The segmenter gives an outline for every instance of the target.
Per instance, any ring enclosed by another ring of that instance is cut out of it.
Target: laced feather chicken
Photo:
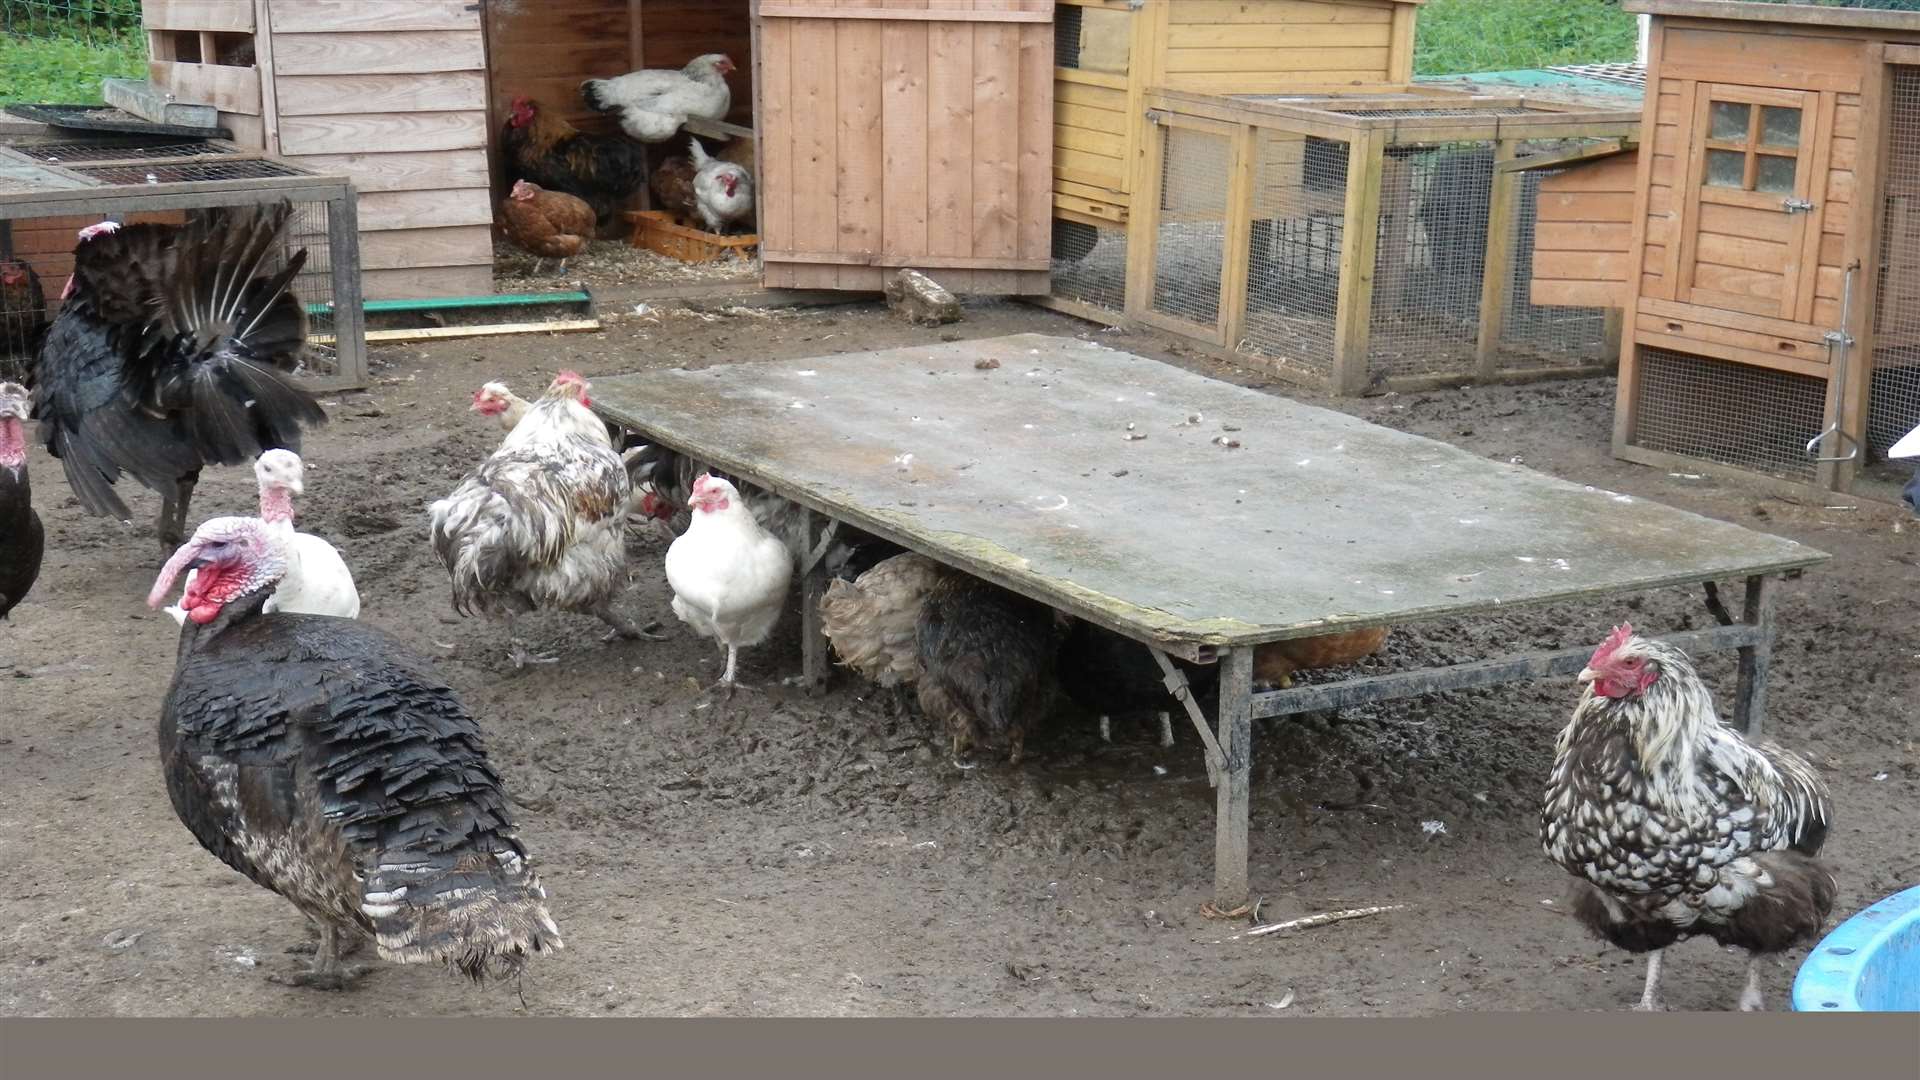
[[[605,424],[588,409],[588,383],[574,372],[562,372],[487,460],[467,476],[455,491],[430,507],[432,543],[450,575],[454,610],[464,614],[504,615],[512,642],[510,656],[515,666],[555,659],[530,656],[512,632],[514,615],[544,608],[595,615],[611,627],[607,637],[660,638],[615,612],[613,602],[627,582],[625,524],[631,489],[625,465],[613,451]]]
[[[1579,679],[1588,686],[1558,743],[1541,816],[1540,839],[1548,857],[1574,877],[1570,910],[1594,935],[1630,952],[1650,954],[1640,1010],[1662,1009],[1659,988],[1663,949],[1695,935],[1750,952],[1748,979],[1738,1004],[1743,1011],[1761,1010],[1760,959],[1818,938],[1834,903],[1838,884],[1820,854],[1832,820],[1832,800],[1826,784],[1806,761],[1771,742],[1751,743],[1719,720],[1710,693],[1683,652],[1665,643],[1641,638],[1623,624],[1598,647]]]
[[[34,391],[42,437],[86,512],[126,520],[130,513],[112,487],[124,471],[162,496],[158,536],[169,551],[182,540],[192,492],[203,466],[247,463],[269,448],[299,450],[301,429],[326,420],[320,404],[288,377],[298,366],[308,330],[305,309],[288,287],[305,263],[304,248],[274,267],[292,206],[283,201],[275,206],[205,211],[183,226],[99,224],[82,231],[63,305],[42,346]]]
[[[18,384],[0,382],[0,619],[5,619],[34,586],[44,556],[44,528],[32,505],[24,427],[30,408],[28,389]]]
[[[561,948],[560,934],[546,907],[547,896],[516,833],[500,778],[488,762],[479,725],[428,664],[388,634],[353,619],[263,610],[287,567],[283,536],[258,518],[209,519],[166,563],[147,600],[157,608],[182,571],[193,568],[173,678],[160,715],[159,742],[166,787],[177,815],[204,847],[232,868],[293,903],[320,933],[312,969],[279,982],[342,990],[362,971],[342,965],[343,947],[372,937],[381,958],[400,963],[443,963],[474,980],[517,970],[531,955]]]

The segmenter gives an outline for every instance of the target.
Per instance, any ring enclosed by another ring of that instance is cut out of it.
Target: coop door
[[[1050,288],[1053,145],[1054,0],[954,0],[890,5],[824,0],[762,0],[756,6],[759,75],[755,83],[761,168],[757,196],[766,285],[773,287],[875,290],[899,267],[919,268],[955,292],[1044,295]]]
[[[1809,245],[1818,234],[1819,202],[1824,200],[1824,178],[1815,167],[1815,149],[1821,145],[1819,93],[1701,82],[1696,89],[1686,211],[1675,299],[1681,302],[1780,319],[1807,321],[1814,286]]]

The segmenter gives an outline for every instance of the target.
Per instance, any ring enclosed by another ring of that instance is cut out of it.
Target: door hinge
[[[1789,214],[1809,212],[1817,205],[1811,201],[1789,197],[1782,200],[1783,209]]]

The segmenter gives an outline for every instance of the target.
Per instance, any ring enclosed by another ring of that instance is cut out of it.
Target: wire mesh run
[[[1127,233],[1124,225],[1097,226],[1078,221],[1056,219],[1052,225],[1052,295],[1120,314],[1124,309],[1126,279]]]
[[[1394,377],[1459,375],[1474,371],[1494,160],[1491,142],[1389,148],[1382,170],[1381,237],[1376,258],[1367,367],[1372,382]]]
[[[82,164],[68,166],[70,171],[114,185],[129,185],[228,180],[258,179],[272,177],[296,177],[306,174],[281,163],[264,159],[238,159],[233,160],[175,163],[159,162],[127,166],[93,166]]]
[[[1076,70],[1080,68],[1081,48],[1084,21],[1082,8],[1076,5],[1058,4],[1055,9],[1054,32],[1056,67]]]
[[[1245,330],[1237,349],[1322,380],[1332,373],[1343,236],[1348,145],[1341,142],[1261,128],[1257,133]]]
[[[141,27],[141,0],[0,0],[0,30],[12,36],[41,39],[66,39],[91,44],[114,42],[138,35]]]
[[[1640,352],[1633,445],[1644,449],[1708,461],[1804,483],[1815,480],[1816,463],[1805,450],[1805,441],[1824,427],[1826,383],[1823,379],[1648,347]]]
[[[1889,134],[1886,150],[1885,192],[1879,221],[1880,269],[1875,309],[1873,366],[1866,437],[1870,455],[1879,459],[1902,436],[1920,424],[1920,66],[1894,66],[1888,102]]]
[[[1163,167],[1161,208],[1154,258],[1154,283],[1150,306],[1158,313],[1205,326],[1214,326],[1219,316],[1224,263],[1231,142],[1226,136],[1175,126],[1168,129]]]
[[[1536,169],[1518,172],[1514,258],[1507,286],[1507,303],[1499,341],[1498,366],[1504,370],[1592,367],[1612,361],[1607,336],[1607,309],[1594,307],[1538,306],[1531,303],[1533,260],[1538,223],[1539,193],[1541,182],[1563,170]]]
[[[202,156],[210,153],[205,140],[120,142],[104,140],[98,142],[38,143],[13,147],[36,161],[68,166],[111,161],[152,160]]]

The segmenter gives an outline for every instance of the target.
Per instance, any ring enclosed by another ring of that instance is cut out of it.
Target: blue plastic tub
[[[1842,923],[1814,948],[1798,970],[1792,991],[1792,1009],[1801,1012],[1920,1011],[1920,885],[1886,897]]]

